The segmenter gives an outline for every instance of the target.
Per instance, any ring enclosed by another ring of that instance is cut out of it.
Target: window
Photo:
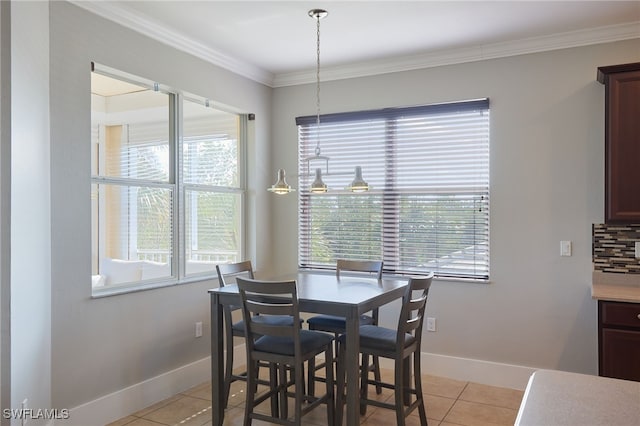
[[[241,187],[240,166],[239,160],[241,152],[238,115],[219,111],[198,102],[184,101],[184,131],[182,153],[184,192],[186,273],[191,274],[206,271],[215,272],[215,264],[241,261],[242,237],[241,226],[243,191]]]
[[[334,268],[336,258],[371,260],[383,258],[385,273],[409,274],[434,271],[436,276],[487,280],[489,276],[489,100],[478,100],[443,104],[324,115],[319,130],[314,117],[298,117],[299,145],[299,267],[304,268]],[[330,158],[328,172],[323,178],[330,191],[324,194],[311,194],[309,190],[316,166],[326,172],[324,162],[316,165],[304,159],[313,156],[319,131],[322,154]],[[352,193],[344,188],[353,180],[354,167],[362,166],[364,178],[372,188],[368,193]]]
[[[244,193],[241,176],[242,142],[244,119],[239,115],[212,108],[207,100],[178,92],[149,81],[95,64],[92,73],[91,115],[92,173],[92,286],[94,295],[106,294],[175,283],[189,278],[214,274],[216,263],[239,260],[243,257],[242,204]]]

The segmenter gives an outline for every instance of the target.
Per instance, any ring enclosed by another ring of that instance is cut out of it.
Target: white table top
[[[578,426],[613,426],[640,426],[640,382],[629,381],[553,370],[537,370],[530,378],[515,422],[515,426]]]

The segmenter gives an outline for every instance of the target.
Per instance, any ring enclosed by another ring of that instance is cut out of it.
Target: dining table
[[[345,345],[346,395],[346,425],[359,425],[359,319],[361,315],[389,303],[402,297],[408,284],[408,279],[396,277],[371,278],[341,274],[338,278],[335,273],[300,271],[292,274],[274,278],[272,281],[295,280],[300,311],[305,313],[336,315],[346,318],[346,333],[349,344]],[[224,397],[224,343],[223,306],[237,306],[241,303],[237,286],[232,284],[219,288],[209,289],[211,308],[211,364],[212,402],[212,425],[219,426],[223,424],[225,404]]]

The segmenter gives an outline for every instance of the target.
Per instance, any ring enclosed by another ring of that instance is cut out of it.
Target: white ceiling
[[[325,8],[330,15],[321,21],[321,67],[323,80],[461,62],[634,38],[638,40],[638,56],[640,61],[640,1],[410,1],[241,1],[92,1],[78,0],[73,3],[176,47],[260,82],[274,87],[314,81],[316,60],[316,22],[306,14],[312,8]]]

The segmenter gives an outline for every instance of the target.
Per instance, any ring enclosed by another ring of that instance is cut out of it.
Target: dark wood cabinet
[[[610,223],[640,223],[640,63],[598,67],[597,80],[605,85],[605,222]]]
[[[598,305],[599,331],[599,375],[609,377],[628,380],[640,381],[640,303],[630,303],[599,300]]]

